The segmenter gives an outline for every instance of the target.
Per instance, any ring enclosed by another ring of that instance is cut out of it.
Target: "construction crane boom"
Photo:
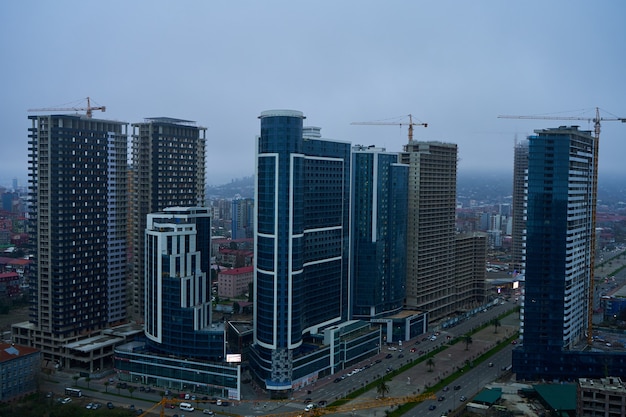
[[[594,123],[594,175],[592,189],[593,200],[594,202],[592,209],[592,224],[595,228],[596,220],[596,211],[597,191],[598,159],[599,143],[602,121],[619,121],[626,124],[626,118],[618,117],[606,118],[600,116],[600,110],[596,106],[595,113],[595,117],[569,116],[525,116],[503,115],[498,116],[498,118],[515,119],[552,120],[575,121],[585,121]],[[590,346],[593,342],[593,310],[595,255],[596,239],[595,233],[591,233],[590,274],[590,284],[587,317],[588,326],[587,333],[587,342]]]
[[[28,109],[28,112],[37,112],[60,111],[85,111],[88,118],[92,118],[92,113],[95,109],[104,112],[106,111],[106,106],[91,106],[91,102],[90,97],[86,97],[87,103],[87,107],[60,107],[44,108],[40,108]]]
[[[387,122],[383,121],[363,122],[352,122],[351,125],[396,125],[401,127],[407,125],[408,127],[408,139],[410,143],[413,139],[413,126],[419,126],[428,127],[428,123],[419,123],[413,122],[413,116],[409,113],[409,123],[403,122]]]

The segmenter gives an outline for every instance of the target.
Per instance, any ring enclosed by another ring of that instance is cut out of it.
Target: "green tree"
[[[465,351],[469,350],[469,347],[473,342],[472,338],[469,334],[464,336],[464,341],[466,345]]]
[[[252,282],[251,281],[248,285],[248,302],[253,302],[253,289],[254,287]]]
[[[234,302],[233,303],[233,313],[238,315],[241,309],[241,308],[240,304],[236,301]]]
[[[378,395],[382,397],[383,398],[385,398],[385,395],[389,394],[390,390],[389,386],[386,382],[384,378],[382,378],[376,388],[377,390]]]
[[[492,321],[492,323],[494,327],[494,333],[497,333],[497,328],[501,326],[501,323],[499,319],[498,318],[494,318]]]
[[[135,387],[130,385],[129,384],[128,388],[127,388],[130,394],[131,398],[133,398],[133,392],[135,391]]]
[[[73,381],[74,379],[74,386],[77,386],[78,385],[77,382],[80,377],[81,376],[75,375],[73,376],[72,377]]]
[[[108,386],[110,385],[109,381],[105,381],[104,384],[105,388],[105,392],[108,393]]]
[[[427,360],[426,364],[429,368],[428,372],[432,372],[435,365],[435,363],[432,357]]]

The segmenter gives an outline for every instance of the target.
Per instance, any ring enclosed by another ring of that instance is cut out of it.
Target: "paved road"
[[[419,336],[420,344],[415,346],[415,339],[402,344],[404,358],[399,358],[399,351],[392,351],[393,358],[376,363],[375,359],[384,358],[389,351],[385,350],[373,360],[373,364],[366,362],[346,370],[343,374],[350,372],[353,368],[371,366],[337,383],[333,382],[337,376],[328,377],[308,387],[294,393],[292,400],[285,403],[261,402],[260,407],[240,410],[241,415],[262,414],[274,414],[292,411],[304,410],[304,400],[309,398],[315,403],[323,400],[331,402],[359,388],[385,374],[388,367],[397,368],[420,355],[419,350],[429,351],[445,343],[447,336],[454,337],[463,335],[509,310],[514,309],[517,305],[513,303],[495,307],[439,334],[436,341],[422,342]],[[423,391],[425,386],[432,386],[459,368],[463,367],[467,360],[473,360],[488,351],[499,341],[518,331],[519,327],[519,316],[514,313],[503,320],[496,334],[492,325],[471,336],[473,341],[466,350],[466,343],[458,343],[449,347],[434,357],[435,365],[431,372],[424,361],[409,370],[395,377],[388,383],[391,397],[402,397],[408,395],[415,395]],[[502,368],[511,364],[511,353],[513,346],[509,346],[490,359],[494,366],[483,363],[460,377],[453,385],[461,385],[461,389],[437,393],[445,397],[444,401],[428,400],[414,408],[408,415],[421,416],[425,415],[440,416],[442,411],[455,408],[461,404],[459,400],[461,395],[471,398],[487,384],[494,381],[503,373]],[[361,416],[384,416],[384,408],[355,410],[355,414]],[[374,389],[359,397],[374,399],[377,395]],[[436,406],[435,410],[427,410],[432,403]],[[410,347],[415,347],[418,351],[411,354]]]
[[[254,392],[250,384],[243,384],[243,395],[246,400],[228,407],[206,406],[217,412],[246,416],[272,414],[293,411],[304,411],[305,399],[310,398],[315,403],[322,401],[332,402],[386,374],[388,368],[396,369],[412,360],[416,360],[422,351],[422,355],[446,343],[447,337],[461,336],[491,320],[506,311],[516,307],[515,303],[507,303],[479,314],[449,329],[442,331],[435,341],[422,341],[423,336],[403,343],[402,351],[385,349],[378,355],[341,373],[325,378],[312,385],[295,392],[289,401],[270,401]],[[389,382],[390,396],[399,397],[422,392],[426,385],[431,386],[465,364],[467,360],[473,360],[488,350],[498,341],[517,331],[519,327],[518,314],[513,314],[504,319],[496,334],[492,325],[471,336],[474,342],[466,349],[465,343],[456,343],[434,357],[435,365],[431,372],[424,362],[395,377]],[[444,401],[427,401],[417,406],[409,415],[426,415],[439,416],[442,410],[451,409],[460,404],[460,395],[471,398],[486,384],[496,379],[502,373],[501,368],[511,364],[511,347],[492,357],[493,367],[483,364],[460,377],[454,385],[461,385],[461,389],[438,393],[446,397]],[[86,401],[113,402],[116,406],[127,407],[132,404],[137,408],[148,409],[161,399],[157,393],[147,393],[136,390],[130,399],[128,391],[109,386],[107,394],[104,384],[109,378],[89,381],[89,390],[84,379],[78,380],[78,385],[83,391]],[[42,391],[52,391],[57,396],[63,396],[63,388],[74,385],[73,375],[60,372],[42,381]],[[360,416],[384,416],[382,409],[358,410]],[[357,367],[365,369],[337,383],[333,381],[342,375],[347,374]],[[375,389],[364,394],[361,398],[376,398]],[[165,409],[165,415],[181,414],[180,410]],[[437,408],[431,412],[427,408],[434,403]],[[154,415],[158,415],[161,407],[156,407]],[[394,358],[384,359],[389,352]],[[417,352],[409,352],[414,346]],[[205,408],[202,404],[197,408]]]

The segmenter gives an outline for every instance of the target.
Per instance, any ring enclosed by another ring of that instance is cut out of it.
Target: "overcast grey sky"
[[[523,138],[537,128],[553,127],[573,122],[497,119],[499,114],[554,114],[591,117],[597,105],[606,117],[626,117],[626,1],[533,0],[517,1],[324,1],[160,1],[64,1],[0,1],[1,100],[0,105],[0,184],[9,184],[12,177],[26,179],[28,108],[60,106],[90,96],[97,104],[107,106],[106,113],[95,112],[93,116],[134,123],[149,117],[164,116],[192,120],[207,128],[207,183],[218,184],[254,173],[255,138],[259,132],[259,113],[271,109],[293,109],[305,112],[306,124],[321,127],[324,137],[399,151],[407,139],[406,126],[354,126],[350,122],[390,120],[409,114],[430,126],[415,128],[414,139],[457,143],[459,147],[459,172],[476,168],[505,172],[511,171],[514,137]],[[626,123],[605,122],[601,136],[600,172],[625,172]],[[577,123],[586,130],[594,127],[584,121]]]

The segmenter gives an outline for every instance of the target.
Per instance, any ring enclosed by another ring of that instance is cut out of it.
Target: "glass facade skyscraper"
[[[352,265],[351,269],[352,317],[367,320],[397,313],[402,309],[405,295],[406,266],[407,212],[408,165],[398,164],[398,153],[387,153],[381,148],[357,146],[353,147],[352,158],[352,204],[351,253]]]
[[[146,236],[145,318],[145,333],[148,340],[147,346],[152,350],[161,354],[173,355],[195,359],[220,360],[224,357],[224,340],[223,331],[213,330],[211,320],[211,287],[208,279],[210,252],[210,219],[209,208],[197,207],[179,208],[166,208],[162,213],[148,214]]]
[[[318,128],[303,128],[303,113],[290,110],[274,110],[261,113],[261,133],[258,139],[256,174],[255,277],[254,344],[252,354],[259,375],[269,390],[291,390],[293,381],[313,371],[321,365],[310,363],[299,369],[294,364],[294,358],[312,349],[305,338],[324,327],[348,319],[350,143],[322,139]]]
[[[528,160],[525,294],[522,309],[522,346],[515,350],[513,356],[513,369],[520,379],[565,379],[578,376],[592,376],[590,355],[588,365],[581,365],[576,361],[584,359],[585,352],[573,361],[573,356],[563,353],[576,351],[586,344],[591,284],[592,243],[594,230],[593,211],[596,201],[594,193],[596,145],[594,137],[587,131],[579,131],[576,126],[537,130],[535,136],[529,137]]]

